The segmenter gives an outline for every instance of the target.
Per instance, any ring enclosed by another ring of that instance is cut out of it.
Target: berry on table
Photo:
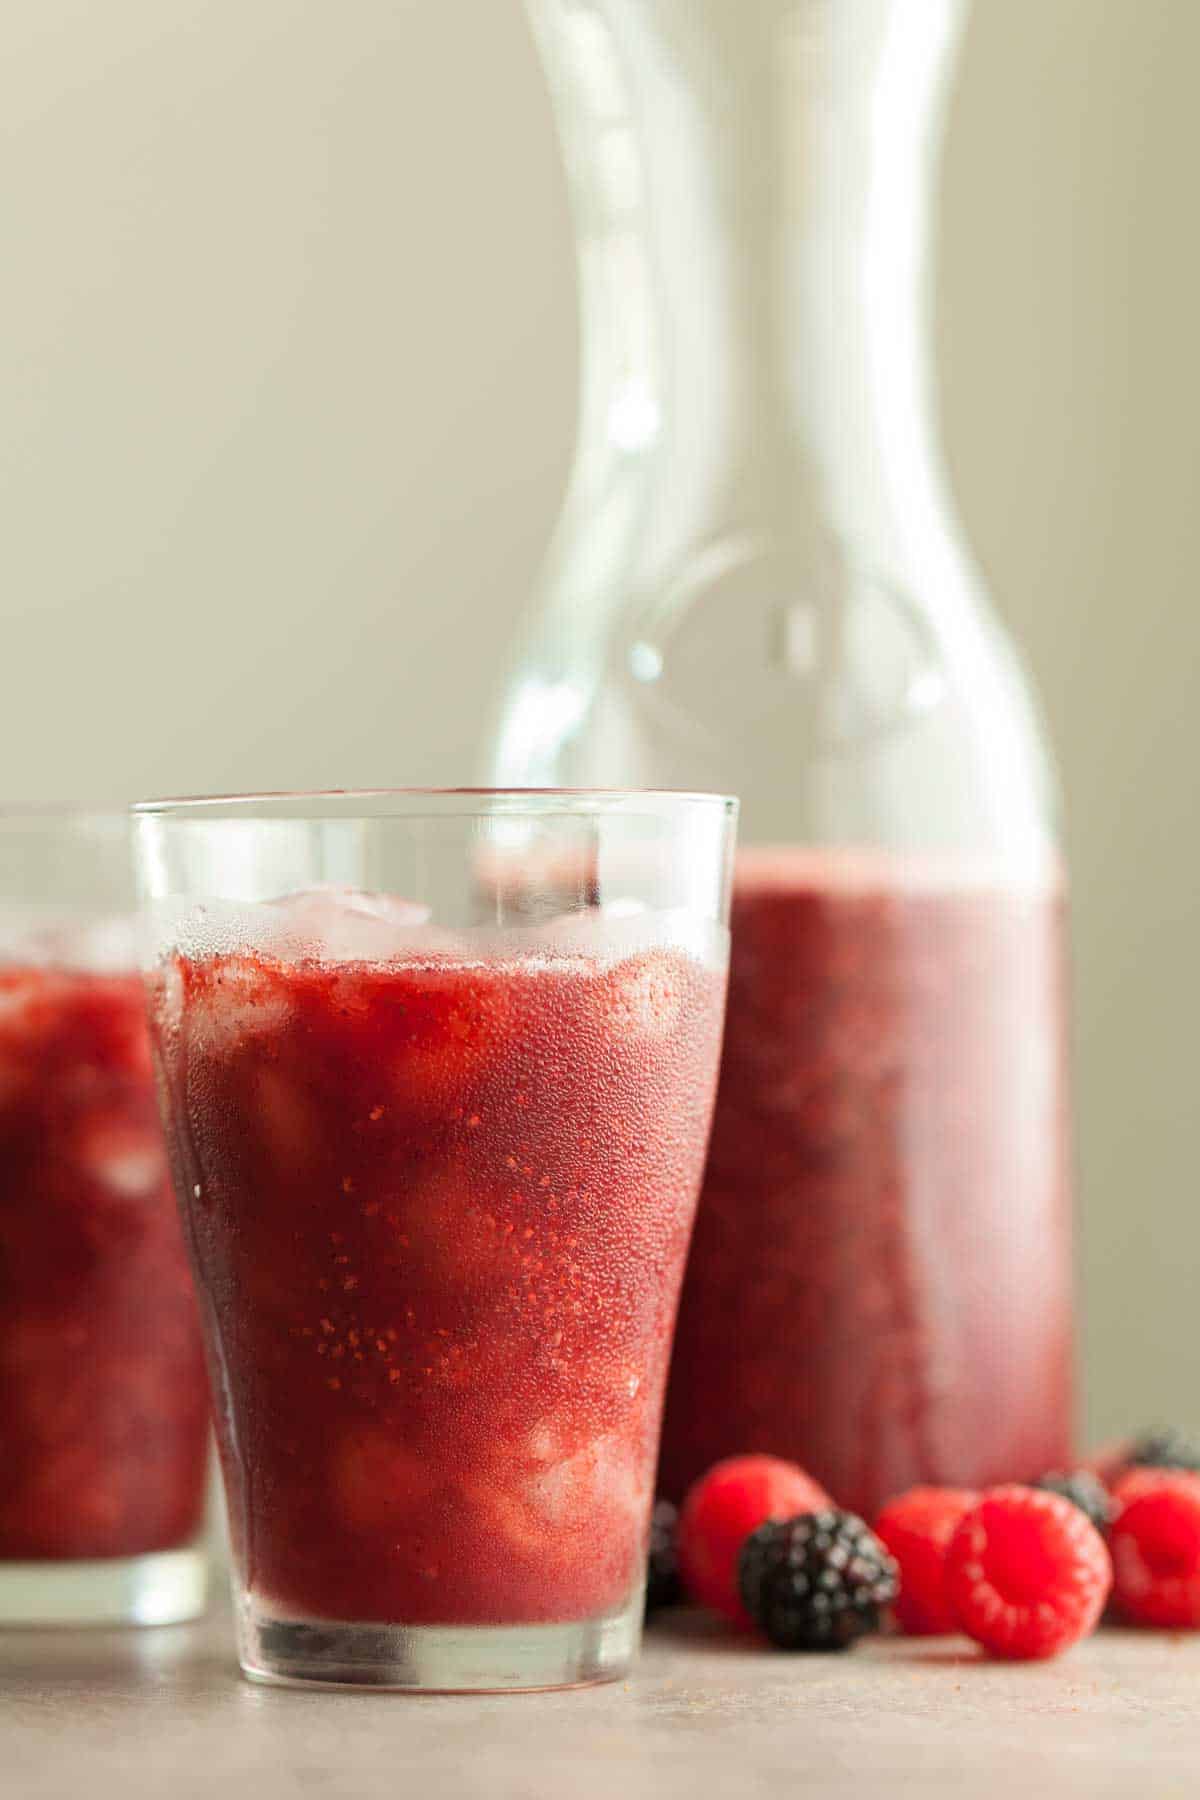
[[[1077,1506],[1101,1534],[1106,1533],[1113,1517],[1113,1501],[1108,1489],[1095,1473],[1087,1469],[1080,1469],[1068,1472],[1054,1471],[1043,1476],[1033,1484],[1035,1488],[1059,1494]]]
[[[655,1502],[651,1517],[647,1562],[647,1577],[645,1607],[647,1613],[679,1603],[684,1597],[679,1573],[677,1540],[678,1514],[676,1507],[668,1500],[660,1499]]]
[[[744,1542],[739,1559],[739,1583],[746,1610],[774,1646],[790,1650],[843,1650],[863,1635],[878,1630],[884,1609],[895,1599],[899,1586],[897,1566],[877,1537],[857,1515],[830,1509],[763,1524]]]
[[[1126,1621],[1144,1625],[1180,1629],[1200,1627],[1200,1476],[1185,1471],[1137,1468],[1122,1479],[1114,1490],[1117,1514],[1110,1532],[1114,1606]]]
[[[690,1489],[681,1508],[678,1538],[679,1568],[685,1588],[696,1601],[745,1626],[750,1622],[738,1592],[738,1553],[749,1534],[768,1519],[782,1519],[830,1507],[829,1495],[795,1464],[767,1455],[748,1455],[729,1458],[714,1465]]]
[[[945,1557],[947,1592],[963,1629],[994,1656],[1016,1659],[1039,1659],[1056,1655],[1089,1633],[1100,1618],[1112,1581],[1112,1565],[1103,1539],[1078,1506],[1057,1493],[1014,1485],[990,1489],[960,1522]]]
[[[1200,1473],[1200,1440],[1194,1434],[1175,1427],[1167,1427],[1144,1433],[1131,1444],[1126,1455],[1126,1464],[1135,1467],[1182,1470]]]
[[[980,1495],[971,1489],[916,1487],[890,1500],[875,1520],[874,1531],[899,1566],[900,1590],[893,1609],[899,1626],[910,1635],[939,1635],[958,1631],[958,1622],[945,1588],[945,1553],[961,1519],[978,1501]]]

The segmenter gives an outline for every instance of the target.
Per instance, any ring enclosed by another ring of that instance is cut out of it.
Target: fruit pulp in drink
[[[138,974],[8,962],[0,964],[0,1439],[0,1561],[121,1558],[184,1546],[195,1538],[202,1521],[209,1436],[207,1388],[198,1315],[156,1107],[142,981]]]
[[[1063,895],[1055,877],[1018,884],[956,862],[787,849],[741,851],[734,888],[728,1015],[712,1142],[682,1298],[664,1426],[662,1485],[676,1497],[714,1460],[733,1453],[767,1451],[799,1461],[839,1502],[869,1516],[890,1496],[918,1482],[977,1487],[1070,1465],[1072,1426],[1072,1260],[1064,1042]]]
[[[497,1624],[581,1620],[621,1608],[641,1578],[670,1336],[712,1109],[725,971],[680,949],[659,947],[611,962],[582,955],[403,954],[377,961],[256,952],[173,957],[162,965],[153,1002],[179,1188],[210,1327],[219,1432],[234,1544],[246,1590],[278,1616],[412,1623]]]

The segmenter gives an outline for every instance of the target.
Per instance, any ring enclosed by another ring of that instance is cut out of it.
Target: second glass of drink
[[[152,924],[151,1010],[176,1181],[205,1315],[235,1559],[242,1665],[253,1678],[447,1690],[559,1686],[620,1675],[636,1649],[662,1398],[678,1293],[709,1130],[725,989],[728,888],[735,802],[704,795],[493,791],[304,796],[154,804],[139,808],[139,861]]]

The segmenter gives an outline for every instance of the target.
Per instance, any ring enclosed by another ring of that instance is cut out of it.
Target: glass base
[[[272,1615],[250,1596],[243,1603],[239,1629],[239,1652],[243,1673],[252,1681],[274,1685],[355,1687],[432,1693],[533,1691],[589,1685],[618,1679],[628,1672],[641,1640],[642,1596],[640,1590],[620,1613],[575,1623],[500,1626],[359,1624],[334,1621],[300,1621]]]
[[[191,1547],[127,1558],[60,1561],[0,1562],[0,1625],[131,1625],[148,1626],[172,1624],[198,1618],[204,1612],[207,1596],[207,1555],[201,1547]]]

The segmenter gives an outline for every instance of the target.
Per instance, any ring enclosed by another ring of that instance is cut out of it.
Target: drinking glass
[[[162,1623],[194,1617],[204,1606],[205,1560],[201,1542],[209,1438],[207,1388],[199,1323],[156,1107],[143,990],[138,965],[129,822],[125,813],[0,811],[0,1446],[0,1623]]]
[[[204,1313],[230,1522],[240,1658],[251,1679],[446,1691],[558,1687],[617,1677],[639,1643],[648,1524],[668,1351],[708,1134],[724,1003],[733,800],[695,794],[488,790],[299,795],[152,803],[136,808],[153,1036],[176,1181]]]

